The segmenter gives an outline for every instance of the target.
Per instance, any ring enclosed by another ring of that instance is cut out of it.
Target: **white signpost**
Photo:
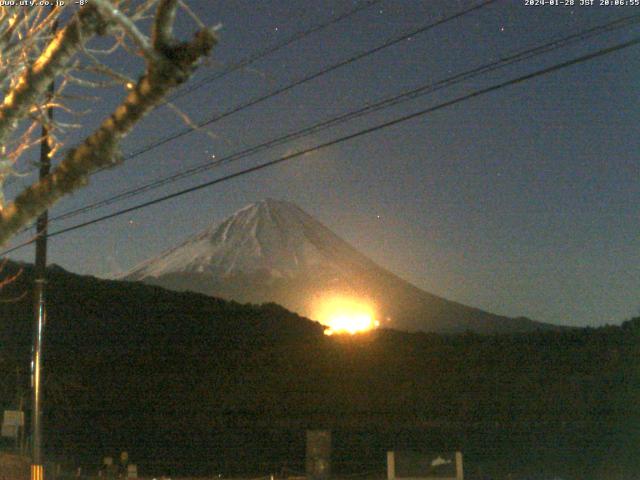
[[[461,452],[431,454],[415,452],[399,451],[389,451],[387,454],[387,476],[388,480],[463,480],[463,465]]]

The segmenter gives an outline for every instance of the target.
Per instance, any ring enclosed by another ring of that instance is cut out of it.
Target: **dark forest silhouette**
[[[169,292],[158,287],[79,276],[53,266],[49,274],[49,319],[45,346],[46,384],[46,448],[49,455],[98,466],[102,457],[126,450],[144,472],[155,474],[249,474],[303,466],[305,428],[330,428],[334,433],[334,464],[337,472],[384,471],[384,451],[395,448],[463,450],[471,479],[478,469],[498,475],[555,473],[585,479],[604,471],[637,471],[640,386],[640,317],[615,326],[490,336],[473,334],[443,335],[382,330],[353,337],[326,337],[320,325],[301,318],[276,305],[242,305],[197,294]],[[0,369],[3,379],[0,399],[5,408],[13,405],[18,386],[27,387],[27,374],[17,386],[15,372],[28,366],[31,329],[31,301],[28,295],[17,300],[28,288],[32,268],[26,266],[23,275],[3,289],[0,311]],[[11,274],[18,266],[10,263],[4,273]]]

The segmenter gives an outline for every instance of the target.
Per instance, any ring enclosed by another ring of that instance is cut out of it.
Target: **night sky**
[[[74,272],[105,277],[116,275],[256,200],[269,197],[295,202],[376,262],[427,291],[493,312],[567,325],[591,326],[620,323],[640,312],[640,80],[640,46],[635,46],[515,85],[279,165],[51,239],[48,260]],[[132,159],[116,169],[95,174],[89,187],[64,200],[51,211],[53,216],[203,162],[226,155],[423,84],[432,83],[523,50],[630,15],[640,15],[640,7],[592,6],[525,6],[525,0],[500,1],[404,41]],[[175,103],[197,123],[410,31],[476,4],[470,1],[383,0],[254,63],[177,99]],[[223,24],[211,64],[202,68],[192,81],[206,78],[271,45],[353,8],[360,3],[342,0],[189,0],[189,4],[204,24]],[[365,128],[463,95],[640,36],[637,24],[484,75],[292,142],[128,200],[50,225],[53,231]],[[123,145],[126,154],[186,127],[169,108],[161,108],[146,119]],[[109,90],[80,121],[87,126],[68,140],[78,139],[114,107],[122,91]],[[108,61],[132,75],[140,65],[119,54]],[[179,32],[184,36],[195,27],[182,12]],[[11,258],[33,261],[32,247],[14,253]],[[10,197],[28,178],[16,178],[7,190]],[[15,237],[14,244],[29,237]]]

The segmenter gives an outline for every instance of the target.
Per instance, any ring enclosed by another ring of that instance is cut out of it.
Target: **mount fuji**
[[[178,246],[140,264],[122,276],[122,280],[139,281],[177,291],[193,291],[245,303],[275,302],[306,317],[314,318],[313,301],[328,292],[365,298],[374,303],[382,327],[402,330],[447,333],[470,331],[481,333],[502,333],[521,332],[556,327],[524,318],[512,318],[493,314],[436,296],[420,289],[378,265],[297,206],[289,202],[268,199],[243,207],[218,225],[214,225],[187,240]]]

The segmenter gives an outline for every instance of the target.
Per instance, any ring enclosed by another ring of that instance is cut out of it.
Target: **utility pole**
[[[16,366],[16,399],[17,409],[23,420],[18,430],[16,437],[16,453],[20,456],[25,456],[25,430],[26,424],[24,423],[25,397],[25,393],[22,387],[21,381],[20,368]]]
[[[46,210],[37,218],[36,231],[34,305],[34,320],[31,371],[32,401],[31,438],[32,442],[31,455],[31,480],[44,480],[44,465],[42,452],[42,347],[46,322],[45,286],[46,280],[48,211]],[[40,154],[39,179],[41,180],[49,174],[51,166],[51,123],[53,119],[53,108],[49,105],[46,113],[47,117],[42,126],[42,136]],[[48,88],[47,102],[49,103],[53,97],[55,87],[53,79]],[[57,22],[53,22],[52,33],[55,34]],[[52,4],[51,13],[56,8]]]

